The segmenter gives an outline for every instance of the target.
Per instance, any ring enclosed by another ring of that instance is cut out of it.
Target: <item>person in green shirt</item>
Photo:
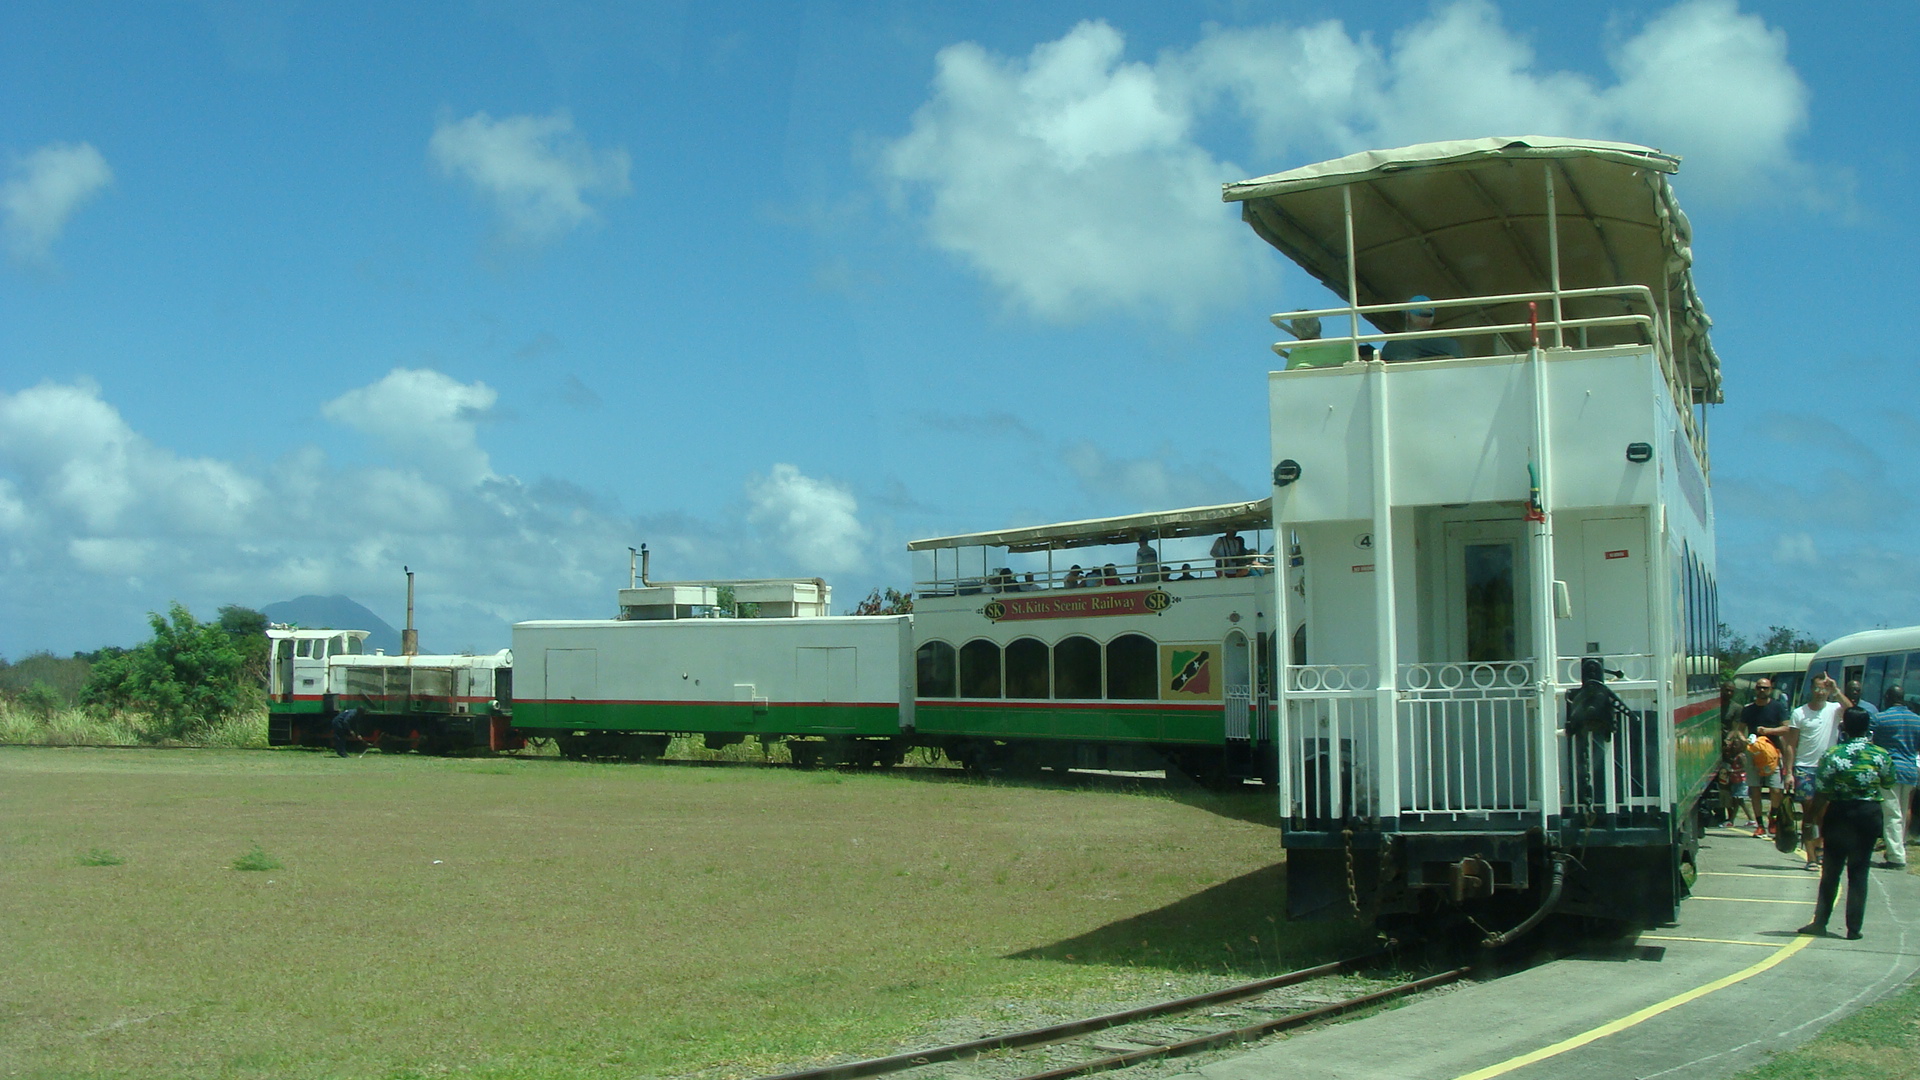
[[[1846,938],[1860,940],[1868,887],[1868,870],[1873,848],[1882,828],[1881,811],[1883,790],[1896,782],[1892,754],[1870,741],[1871,715],[1858,705],[1847,708],[1841,718],[1841,742],[1821,756],[1815,771],[1816,794],[1808,818],[1819,822],[1825,849],[1814,919],[1797,931],[1802,934],[1824,934],[1834,908],[1843,863],[1847,877]]]
[[[1355,358],[1353,346],[1345,342],[1319,342],[1322,330],[1320,319],[1312,316],[1303,316],[1284,321],[1281,325],[1302,342],[1286,351],[1287,370],[1339,366]]]

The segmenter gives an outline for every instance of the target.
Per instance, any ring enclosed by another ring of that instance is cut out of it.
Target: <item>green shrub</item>
[[[276,858],[264,852],[257,842],[251,850],[235,859],[230,866],[235,871],[269,871],[283,868],[283,863]]]
[[[81,696],[82,703],[97,710],[137,711],[152,718],[152,733],[159,739],[182,739],[199,723],[229,716],[244,709],[254,698],[244,676],[246,660],[232,635],[217,623],[200,624],[183,605],[174,603],[167,618],[150,612],[153,639],[124,654],[102,656],[93,666]]]

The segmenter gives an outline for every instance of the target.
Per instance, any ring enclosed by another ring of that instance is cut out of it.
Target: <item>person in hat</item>
[[[1464,356],[1460,342],[1451,337],[1392,340],[1386,343],[1381,355],[1383,360],[1389,362],[1447,357],[1458,358]],[[1421,331],[1433,329],[1436,312],[1432,306],[1419,306],[1406,311],[1406,331]],[[1409,302],[1424,305],[1431,305],[1431,300],[1426,295],[1414,295]]]
[[[1301,316],[1282,321],[1280,325],[1299,340],[1299,344],[1285,351],[1287,370],[1310,368],[1340,366],[1354,359],[1354,348],[1345,342],[1320,342],[1322,327],[1319,318],[1311,316]]]

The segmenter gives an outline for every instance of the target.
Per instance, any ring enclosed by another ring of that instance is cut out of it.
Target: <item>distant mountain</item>
[[[329,596],[305,595],[292,600],[269,604],[260,609],[270,622],[294,625],[312,629],[359,629],[372,631],[363,646],[368,653],[383,648],[388,654],[398,654],[401,647],[400,632],[364,606],[344,595]]]

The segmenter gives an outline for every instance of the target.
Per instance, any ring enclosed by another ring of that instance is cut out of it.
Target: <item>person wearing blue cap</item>
[[[1389,362],[1447,357],[1458,358],[1464,356],[1460,342],[1451,337],[1394,340],[1387,343],[1382,351],[1382,359]],[[1436,312],[1430,305],[1407,310],[1406,330],[1420,331],[1432,329]],[[1409,299],[1411,303],[1431,305],[1431,301],[1426,295],[1416,295]]]

